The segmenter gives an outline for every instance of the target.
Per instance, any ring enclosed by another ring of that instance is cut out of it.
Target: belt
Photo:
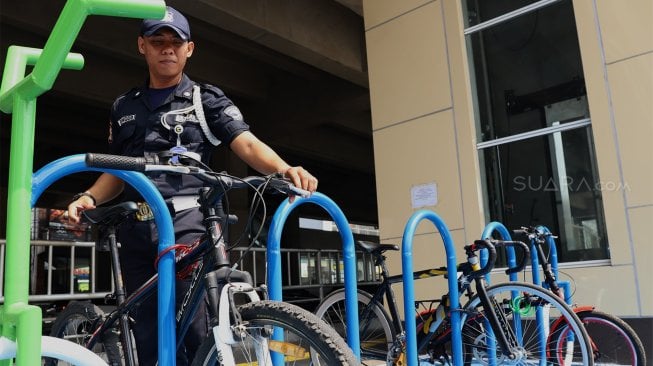
[[[174,196],[168,199],[166,199],[166,203],[171,213],[174,214],[179,212],[185,210],[201,206],[200,205],[199,201],[199,195],[184,195],[182,196]],[[145,202],[137,202],[138,211],[137,211],[135,216],[138,221],[148,221],[153,219],[154,215],[152,211],[150,206]]]

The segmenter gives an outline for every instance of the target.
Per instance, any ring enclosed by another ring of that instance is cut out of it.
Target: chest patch
[[[121,126],[126,123],[131,121],[135,120],[136,116],[137,115],[133,114],[131,115],[126,115],[120,118],[117,122],[119,126]]]
[[[183,123],[188,121],[196,123],[200,122],[199,121],[196,116],[197,115],[190,113],[192,114],[181,114],[175,115],[174,120],[177,123]]]

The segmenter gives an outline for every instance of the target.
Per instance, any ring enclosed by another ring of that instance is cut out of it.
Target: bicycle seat
[[[394,244],[383,244],[360,240],[355,243],[358,247],[371,254],[380,254],[388,250],[392,250],[397,251],[399,250],[399,246]]]
[[[83,211],[82,214],[89,222],[100,225],[109,226],[116,226],[122,222],[126,217],[138,211],[137,203],[130,201],[108,207],[100,207],[90,210]]]

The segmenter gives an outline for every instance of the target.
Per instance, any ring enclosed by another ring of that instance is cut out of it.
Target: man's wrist
[[[93,202],[93,206],[97,204],[97,200],[95,198],[90,192],[86,191],[85,192],[81,192],[74,195],[72,200],[73,202],[76,201],[82,197],[87,196],[85,197],[89,197]]]

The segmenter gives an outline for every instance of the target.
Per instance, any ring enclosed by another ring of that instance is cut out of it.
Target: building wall
[[[423,208],[436,212],[446,223],[454,240],[458,258],[463,258],[462,245],[479,237],[484,225],[480,168],[478,163],[472,101],[460,0],[412,1],[364,0],[364,9],[371,102],[380,233],[382,242],[401,243],[405,223],[418,208],[411,205],[411,186],[434,183],[437,188],[437,204]],[[653,162],[647,143],[653,136],[652,110],[653,86],[653,29],[651,25],[652,3],[648,0],[633,0],[626,6],[614,0],[573,0],[588,94],[601,182],[607,187],[603,193],[612,264],[598,267],[575,266],[564,270],[575,280],[575,300],[581,303],[596,304],[606,311],[623,316],[653,316],[653,287],[645,285],[644,280],[652,272],[643,265],[653,259],[653,249],[645,241],[653,220]],[[443,244],[434,225],[425,220],[418,226],[413,243],[414,269],[445,265]],[[415,281],[416,298],[436,298],[447,290],[443,279]],[[401,254],[394,253],[388,258],[392,273],[401,273]],[[609,189],[614,184],[623,189]],[[397,295],[403,295],[399,285]]]
[[[615,296],[609,303],[610,311],[630,315],[653,316],[653,287],[647,284],[652,272],[648,264],[653,258],[653,250],[647,238],[653,219],[653,165],[652,154],[643,149],[653,137],[652,107],[653,93],[653,26],[651,22],[653,3],[647,0],[633,0],[626,6],[622,3],[606,0],[574,0],[581,53],[584,66],[600,176],[606,187],[603,194],[612,266],[597,274],[602,279],[611,277]],[[635,302],[635,314],[625,313],[621,306]],[[609,183],[622,189],[607,189]]]

